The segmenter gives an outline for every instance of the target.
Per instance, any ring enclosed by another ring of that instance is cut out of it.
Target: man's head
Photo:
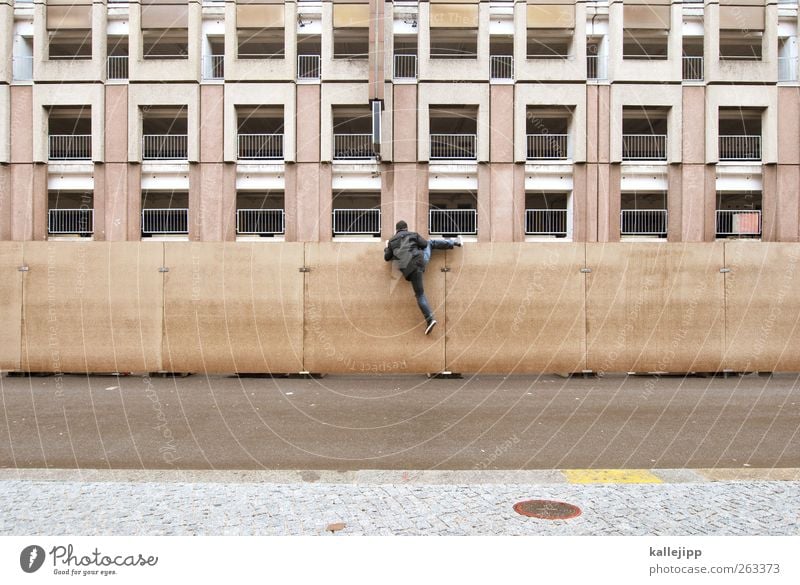
[[[408,225],[405,220],[401,220],[396,223],[396,231],[408,230]]]

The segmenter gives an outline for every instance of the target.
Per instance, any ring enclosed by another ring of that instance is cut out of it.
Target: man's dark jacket
[[[425,270],[423,255],[423,251],[429,243],[417,233],[404,230],[400,230],[390,239],[387,247],[384,251],[384,257],[387,262],[394,259],[398,260],[399,267],[407,281],[409,280],[416,270]]]

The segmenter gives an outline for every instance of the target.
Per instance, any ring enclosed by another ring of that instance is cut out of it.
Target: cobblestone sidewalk
[[[4,507],[0,520],[0,535],[302,535],[326,534],[327,524],[342,522],[346,525],[339,535],[800,535],[800,518],[796,504],[800,499],[800,481],[775,481],[756,479],[714,482],[689,472],[675,472],[673,483],[569,483],[557,477],[558,471],[532,472],[499,472],[468,483],[456,472],[393,473],[394,482],[366,482],[357,475],[335,482],[316,472],[300,472],[312,481],[297,481],[289,471],[282,476],[228,473],[216,475],[183,472],[179,476],[156,472],[98,475],[79,481],[68,473],[61,479],[47,471],[47,479],[12,479],[8,470],[0,478],[0,495]],[[552,521],[523,517],[513,512],[512,504],[525,499],[554,499],[580,506],[583,514],[571,520]],[[365,478],[387,477],[377,472]]]

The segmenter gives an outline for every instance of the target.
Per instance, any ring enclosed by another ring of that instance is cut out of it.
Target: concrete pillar
[[[236,163],[224,163],[221,165],[222,173],[222,184],[219,189],[221,194],[222,234],[223,241],[235,241],[236,237]],[[290,168],[294,166],[289,164],[286,168]]]
[[[703,242],[705,235],[706,197],[705,181],[706,173],[705,165],[684,163],[680,167],[681,176],[680,187],[680,219],[681,241],[688,242]],[[670,225],[673,219],[672,211],[670,211]]]
[[[514,149],[514,85],[490,85],[490,162],[495,163],[513,163]]]
[[[393,162],[398,163],[409,163],[417,161],[417,86],[408,84],[394,85],[393,106]]]
[[[127,169],[127,219],[126,223],[127,239],[131,241],[137,241],[141,240],[141,214],[142,210],[141,185],[141,164],[130,163]]]
[[[572,238],[574,242],[583,242],[587,241],[587,183],[589,175],[588,171],[590,166],[596,169],[596,165],[576,164],[573,167],[572,215]]]
[[[42,163],[32,164],[32,190],[29,196],[31,197],[32,219],[32,239],[41,241],[47,240],[48,234],[47,226],[48,222],[47,216],[48,202],[47,165]]]
[[[478,242],[492,242],[492,200],[491,196],[492,190],[491,169],[490,165],[479,163],[477,167],[478,184],[477,201],[477,220]]]
[[[766,165],[762,165],[762,241],[778,241],[778,215],[780,211],[779,204],[777,165],[772,164]]]
[[[704,241],[711,242],[716,239],[716,167],[713,165],[705,165],[705,171],[704,190],[705,194],[704,199],[704,211],[703,215],[704,221]]]
[[[102,212],[103,239],[110,241],[124,241],[129,239],[128,228],[129,221],[135,223],[137,218],[128,216],[129,211],[128,198],[134,199],[141,194],[139,189],[129,195],[128,186],[128,174],[129,164],[122,162],[114,162],[95,166],[95,235],[97,239],[99,226],[98,217]],[[100,171],[104,175],[102,182],[102,193],[99,193],[98,184],[98,178]]]
[[[798,193],[800,189],[800,165],[777,165],[777,206],[779,210],[776,228],[776,240],[782,242],[797,242],[800,235],[800,197]]]
[[[320,159],[320,84],[308,85],[302,84],[296,86],[296,110],[297,114],[296,123],[296,139],[297,163],[318,163]]]
[[[13,198],[12,194],[11,165],[5,164],[0,164],[0,241],[12,240],[12,204]]]
[[[667,197],[668,229],[667,238],[669,242],[677,242],[681,241],[682,235],[682,201],[683,195],[681,186],[682,180],[681,165],[671,163],[668,167],[668,188]]]
[[[513,196],[512,200],[513,218],[512,224],[513,228],[513,241],[522,243],[525,239],[525,168],[524,164],[513,164]]]
[[[106,175],[103,164],[95,163],[93,171],[93,208],[94,212],[93,223],[93,239],[97,241],[105,241],[105,225],[106,215],[105,211],[106,191],[105,183]]]
[[[284,202],[285,224],[285,241],[290,242],[299,241],[297,225],[298,227],[297,178],[298,164],[286,164],[284,176]],[[234,179],[234,193],[235,191],[235,177]],[[235,165],[231,165],[234,169],[235,175]]]
[[[489,169],[490,181],[490,237],[492,242],[514,242],[515,222],[515,207],[514,203],[515,185],[514,163],[493,163]]]
[[[331,165],[317,163],[297,163],[296,168],[296,191],[297,195],[295,199],[297,241],[308,242],[330,241],[332,236],[331,232],[332,226],[332,188]]]

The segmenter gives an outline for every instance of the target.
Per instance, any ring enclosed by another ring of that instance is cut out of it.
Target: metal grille
[[[374,153],[371,134],[334,134],[334,149],[333,158],[339,160],[348,160],[369,159],[373,157]]]
[[[48,212],[48,232],[51,234],[91,234],[93,231],[93,209],[87,209],[50,209]]]
[[[33,56],[15,56],[12,58],[13,76],[13,80],[18,81],[29,81],[33,79]]]
[[[333,209],[333,231],[334,235],[358,234],[379,234],[381,230],[381,214],[380,209]]]
[[[527,159],[564,159],[568,158],[568,135],[564,134],[535,134],[533,135],[527,135]]]
[[[107,78],[110,80],[121,80],[128,79],[129,74],[128,69],[129,60],[128,56],[109,56],[107,60]]]
[[[501,55],[499,56],[490,56],[490,78],[496,80],[513,80],[514,76],[513,60],[513,56],[509,55]]]
[[[205,55],[203,58],[203,75],[204,79],[217,80],[224,79],[224,55]]]
[[[668,215],[667,210],[649,210],[635,209],[633,210],[622,210],[620,213],[620,231],[621,235],[650,235],[667,236]]]
[[[644,134],[639,135],[635,134],[623,134],[623,160],[666,160],[666,135]]]
[[[49,160],[91,160],[91,135],[49,135]]]
[[[429,212],[429,233],[434,234],[477,234],[477,210],[471,209],[431,209]]]
[[[142,158],[145,160],[160,160],[187,159],[187,135],[176,135],[143,135],[142,151]]]
[[[565,236],[567,233],[567,209],[526,209],[525,226],[525,233],[532,235],[550,235]]]
[[[761,160],[761,136],[749,135],[721,135],[719,138],[719,160]]]
[[[430,134],[430,159],[455,159],[476,160],[476,146],[477,136],[474,134]]]
[[[283,134],[238,134],[238,159],[283,159]]]
[[[704,77],[703,72],[703,57],[697,56],[683,56],[682,65],[682,79],[685,81],[702,81]]]
[[[317,80],[321,78],[321,62],[320,55],[298,55],[298,61],[297,78],[303,80]]]
[[[749,236],[761,236],[761,210],[716,210],[716,232],[718,236],[728,236],[732,235]]]
[[[394,57],[394,70],[393,75],[394,79],[417,79],[417,55],[410,55],[396,54]]]
[[[188,234],[188,219],[189,209],[176,208],[172,209],[142,209],[142,235],[163,234]]]
[[[270,234],[283,234],[285,231],[285,217],[284,210],[280,209],[239,209],[237,212],[237,234],[257,234],[261,235]]]

